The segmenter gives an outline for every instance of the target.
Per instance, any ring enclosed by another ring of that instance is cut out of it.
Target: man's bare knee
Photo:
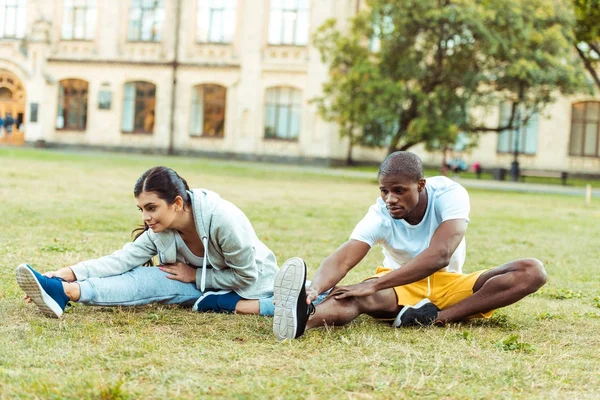
[[[536,291],[540,288],[546,283],[547,279],[547,274],[544,267],[543,263],[539,260],[535,258],[528,258],[526,259],[519,260],[520,264],[520,270],[525,272],[526,279],[528,288],[532,293]]]

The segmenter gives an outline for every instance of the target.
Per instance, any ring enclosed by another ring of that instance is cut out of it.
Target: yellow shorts
[[[469,274],[463,274],[446,272],[440,271],[433,274],[428,278],[409,284],[393,288],[397,297],[398,305],[406,306],[407,305],[411,306],[426,298],[442,310],[449,307],[470,296],[473,294],[473,287],[480,275],[487,270],[482,270]],[[391,269],[379,266],[375,275],[366,279],[370,279],[380,277],[392,271]],[[471,318],[490,318],[493,313],[493,309],[491,311],[471,316]]]

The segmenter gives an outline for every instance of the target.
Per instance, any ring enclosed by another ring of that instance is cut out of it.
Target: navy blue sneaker
[[[273,325],[273,331],[275,335],[279,340],[292,339],[298,338],[304,333],[309,316],[315,312],[315,308],[313,304],[307,304],[305,287],[307,270],[305,262],[300,257],[295,257],[287,260],[282,266],[275,278],[274,289],[274,299],[275,307]]]
[[[16,276],[17,282],[21,288],[26,294],[39,308],[42,313],[48,317],[57,318],[61,317],[66,306],[70,299],[66,294],[63,288],[62,279],[55,277],[50,278],[42,275],[26,264],[20,264],[16,270]]]
[[[433,325],[436,321],[440,309],[432,303],[427,298],[422,300],[414,306],[404,306],[392,324],[393,327],[410,326],[420,325],[423,326]]]

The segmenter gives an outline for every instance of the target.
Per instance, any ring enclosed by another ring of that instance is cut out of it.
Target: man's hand
[[[375,279],[370,279],[370,280],[356,284],[352,285],[335,287],[330,293],[327,297],[333,297],[336,299],[340,299],[352,297],[364,297],[369,296],[373,294],[377,291],[374,286]]]
[[[160,270],[168,273],[167,278],[187,283],[196,282],[196,269],[182,262],[178,262],[173,264],[164,264],[159,266]]]
[[[316,289],[313,288],[309,286],[308,286],[305,288],[307,297],[306,302],[307,304],[311,304],[314,300],[316,300],[319,294]]]

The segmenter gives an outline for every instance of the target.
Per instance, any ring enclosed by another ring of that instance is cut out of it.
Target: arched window
[[[275,87],[266,90],[265,125],[265,138],[275,138],[292,140],[297,139],[300,133],[301,107],[301,91],[293,88],[285,87]]]
[[[78,130],[83,131],[86,129],[87,119],[88,86],[88,82],[77,79],[66,79],[59,82],[58,107],[56,126],[57,129],[72,130]]]
[[[310,7],[310,0],[271,0],[270,11],[268,39],[269,44],[278,45],[306,45],[308,41],[309,31]]]
[[[126,133],[153,133],[154,129],[155,115],[155,106],[156,100],[155,98],[156,86],[152,83],[140,81],[130,82],[125,84],[124,89],[123,115],[122,122],[122,131]]]
[[[570,149],[569,154],[575,156],[600,157],[600,102],[596,101],[589,101],[576,103],[572,105],[572,120],[570,142]]]
[[[226,103],[226,88],[222,86],[210,84],[194,86],[192,93],[192,108],[191,115],[190,136],[224,137],[224,130]]]

